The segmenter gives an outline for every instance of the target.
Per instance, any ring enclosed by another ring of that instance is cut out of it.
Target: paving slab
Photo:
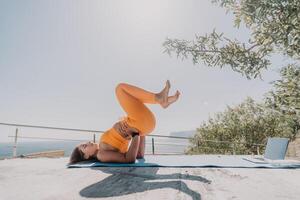
[[[300,169],[277,169],[255,168],[180,168],[154,167],[104,167],[82,168],[67,168],[68,157],[62,157],[60,158],[17,158],[0,160],[0,200],[10,199],[17,200],[31,199],[29,200],[35,200],[92,199],[123,200],[132,199],[155,200],[164,199],[177,200],[181,199],[186,200],[190,199],[194,200],[199,199],[252,199],[274,199],[278,200],[283,199],[299,200],[300,194]]]

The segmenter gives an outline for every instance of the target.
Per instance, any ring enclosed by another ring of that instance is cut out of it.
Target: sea
[[[17,142],[17,156],[33,153],[45,151],[64,150],[64,156],[69,158],[74,148],[81,142],[75,141],[28,141],[24,142]],[[154,154],[183,154],[188,145],[189,142],[176,139],[163,138],[161,139],[154,139]],[[14,142],[7,142],[5,143],[0,143],[0,159],[9,158],[13,157],[13,150]],[[153,154],[152,141],[151,139],[146,139],[145,154]]]

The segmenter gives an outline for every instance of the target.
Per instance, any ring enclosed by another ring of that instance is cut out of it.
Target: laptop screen
[[[268,138],[267,144],[264,156],[264,158],[275,160],[282,160],[286,157],[285,156],[287,150],[289,139],[287,138],[281,138],[275,137],[273,138]]]

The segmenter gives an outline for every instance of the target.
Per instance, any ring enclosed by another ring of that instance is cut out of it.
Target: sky
[[[208,1],[190,0],[130,0],[124,1],[110,0],[88,1],[29,0],[27,1],[5,0],[0,2],[0,122],[96,130],[105,131],[126,114],[119,105],[114,92],[117,84],[122,82],[132,84],[152,92],[160,92],[168,79],[171,83],[170,96],[179,90],[181,95],[177,102],[164,110],[157,104],[145,104],[155,115],[157,122],[153,134],[168,135],[172,132],[194,130],[215,113],[223,111],[227,105],[232,106],[239,104],[248,96],[258,101],[262,100],[263,94],[271,89],[270,82],[279,78],[278,69],[282,60],[275,55],[271,59],[273,66],[262,74],[262,79],[249,80],[227,67],[222,69],[208,67],[201,63],[194,65],[190,59],[183,60],[174,54],[170,56],[164,52],[163,43],[167,38],[193,40],[195,36],[211,32],[214,28],[228,37],[246,41],[250,34],[243,26],[239,29],[233,28],[233,16],[224,9]],[[69,139],[91,139],[93,134],[26,128],[19,128],[19,136],[64,138]],[[0,126],[0,142],[9,142],[14,140],[9,136],[14,135],[16,127]]]

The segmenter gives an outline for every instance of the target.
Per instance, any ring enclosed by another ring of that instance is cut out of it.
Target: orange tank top
[[[129,140],[126,139],[121,136],[117,130],[112,127],[113,128],[111,128],[104,132],[100,138],[100,142],[102,142],[110,145],[118,149],[122,153],[126,153],[128,150]]]

